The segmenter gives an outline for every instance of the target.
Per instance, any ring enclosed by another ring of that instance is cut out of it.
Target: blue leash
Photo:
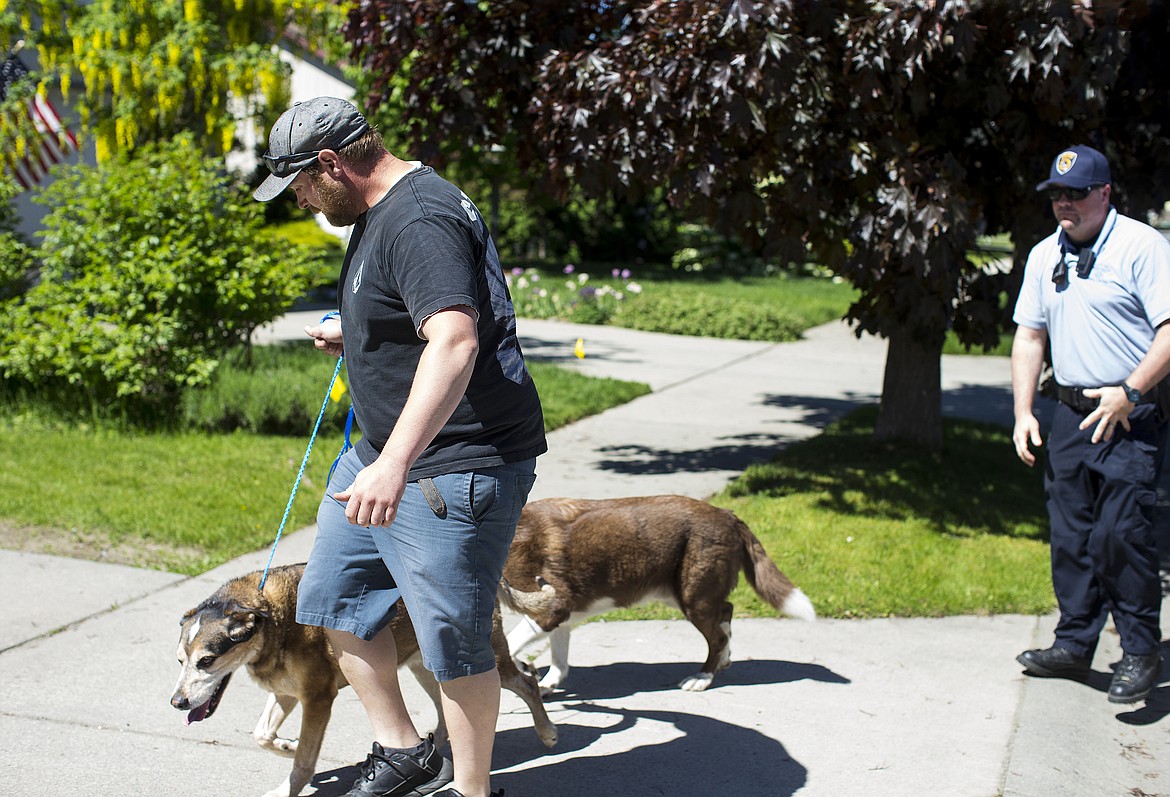
[[[324,413],[331,399],[332,390],[337,379],[344,359],[342,355],[338,360],[304,455],[274,541],[271,548],[269,557],[257,590],[262,591],[265,585],[277,546],[280,540],[292,507],[317,434],[321,425]],[[341,451],[338,455],[330,469],[326,485],[331,477],[342,455],[351,447],[350,436],[354,414],[351,403],[345,430],[345,440]]]

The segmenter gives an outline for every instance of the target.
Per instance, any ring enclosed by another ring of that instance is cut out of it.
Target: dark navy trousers
[[[1086,415],[1060,403],[1056,409],[1048,443],[1045,485],[1051,532],[1051,560],[1053,584],[1060,611],[1054,644],[1078,655],[1092,657],[1108,613],[1112,612],[1124,652],[1136,655],[1149,655],[1159,651],[1161,592],[1158,557],[1153,534],[1156,487],[1165,440],[1166,423],[1160,420],[1154,404],[1137,405],[1129,417],[1130,432],[1118,426],[1111,442],[1090,443],[1095,426],[1082,431],[1077,428]]]

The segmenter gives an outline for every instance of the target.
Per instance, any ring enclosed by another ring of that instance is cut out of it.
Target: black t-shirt
[[[547,450],[540,399],[524,363],[517,335],[514,310],[493,241],[477,208],[460,190],[423,165],[405,176],[355,224],[337,287],[346,361],[355,418],[363,434],[356,447],[363,464],[372,464],[384,446],[406,402],[425,343],[418,330],[427,317],[446,308],[465,304],[478,312],[479,351],[468,388],[448,422],[418,458],[408,474],[411,480],[533,458]]]

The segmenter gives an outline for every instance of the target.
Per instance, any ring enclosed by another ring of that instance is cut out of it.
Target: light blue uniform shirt
[[[1013,316],[1016,325],[1047,331],[1051,342],[1054,374],[1058,384],[1075,387],[1095,387],[1121,384],[1132,372],[1150,349],[1157,326],[1170,319],[1170,243],[1153,227],[1119,214],[1112,207],[1093,247],[1097,258],[1087,279],[1076,274],[1076,256],[1067,254],[1068,279],[1061,287],[1052,281],[1053,269],[1062,255],[1059,240],[1059,230],[1033,247],[1026,262],[1024,278]]]

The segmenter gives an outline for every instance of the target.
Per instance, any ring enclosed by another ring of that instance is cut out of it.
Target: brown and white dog
[[[262,594],[258,589],[262,575],[258,571],[230,581],[182,618],[177,656],[182,669],[171,703],[176,709],[188,711],[187,724],[212,716],[234,671],[244,666],[258,685],[271,692],[252,736],[260,746],[294,758],[290,777],[264,797],[295,797],[312,778],[335,696],[347,683],[333,655],[322,628],[297,624],[295,617],[297,591],[304,564],[271,569]],[[503,686],[520,696],[531,709],[536,733],[546,746],[554,746],[558,733],[546,714],[535,677],[518,670],[510,656],[498,606],[495,611],[492,641]],[[401,602],[391,624],[400,666],[408,666],[435,704],[439,724],[434,733],[436,746],[446,741],[446,727],[441,708],[438,683],[423,667],[413,627]],[[299,740],[277,737],[282,722],[299,702],[303,710]]]
[[[551,631],[551,667],[539,684],[545,694],[558,687],[567,674],[570,627],[590,616],[652,600],[662,600],[677,606],[708,641],[709,654],[700,671],[678,684],[683,690],[700,691],[709,687],[716,672],[728,667],[732,605],[728,600],[741,570],[760,597],[785,614],[810,621],[816,617],[812,603],[774,564],[748,526],[733,513],[687,497],[670,495],[602,500],[544,499],[525,506],[506,565],[500,594],[505,603],[523,615],[520,623],[508,634],[508,645],[514,657]],[[517,658],[519,667],[531,667]]]

